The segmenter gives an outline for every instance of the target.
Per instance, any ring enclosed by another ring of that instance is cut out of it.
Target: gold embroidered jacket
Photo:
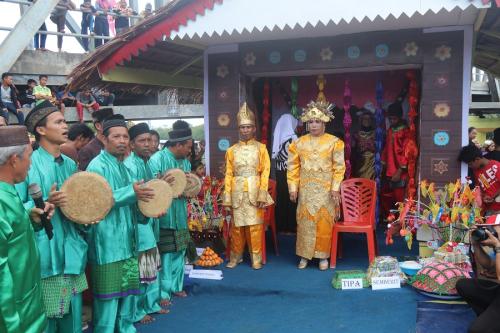
[[[241,141],[229,148],[226,153],[226,163],[225,190],[223,204],[225,206],[230,206],[233,208],[239,208],[242,202],[245,192],[248,192],[249,201],[254,207],[259,202],[264,202],[268,205],[272,204],[273,202],[268,193],[268,185],[270,170],[270,159],[266,146],[253,139],[246,142]]]
[[[324,134],[318,137],[314,137],[308,134],[298,139],[289,146],[289,153],[287,179],[289,192],[298,192],[300,201],[304,203],[309,213],[314,216],[322,207],[327,208],[332,215],[333,213],[333,207],[330,197],[330,190],[339,191],[341,182],[344,178],[345,169],[344,156],[344,144],[342,140],[330,134]]]

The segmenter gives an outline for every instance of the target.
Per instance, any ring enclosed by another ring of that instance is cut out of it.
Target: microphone
[[[28,186],[28,192],[34,202],[36,207],[44,210],[45,207],[45,203],[43,199],[41,189],[39,185],[35,183],[33,183]],[[46,233],[49,240],[53,238],[53,227],[45,212],[40,216],[42,225]]]

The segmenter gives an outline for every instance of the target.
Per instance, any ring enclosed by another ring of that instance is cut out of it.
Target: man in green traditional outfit
[[[186,297],[187,295],[183,289],[184,275],[184,267],[186,251],[190,237],[187,224],[187,200],[183,197],[174,199],[166,215],[160,218],[160,240],[158,248],[161,254],[162,264],[162,269],[160,273],[161,305],[164,306],[169,305],[172,294],[179,297]],[[189,124],[181,120],[177,120],[173,125],[173,130],[169,132],[169,139],[166,144],[167,148],[159,151],[152,156],[148,163],[154,176],[163,175],[170,169],[180,169],[186,172],[190,172],[191,166],[187,157],[191,151],[193,142],[191,129],[189,128]]]
[[[121,115],[115,115],[104,122],[103,127],[104,143],[105,149],[89,163],[87,171],[96,173],[104,177],[112,188],[115,204],[104,220],[90,227],[90,231],[88,235],[89,247],[89,261],[91,265],[92,286],[94,298],[93,307],[93,321],[95,333],[131,333],[136,332],[133,322],[134,295],[140,294],[139,285],[139,269],[137,257],[137,247],[135,243],[136,222],[148,223],[146,218],[137,219],[137,200],[147,201],[154,197],[152,190],[142,186],[141,182],[134,183],[128,170],[123,162],[129,145],[129,136],[125,121]]]
[[[53,228],[53,238],[49,240],[44,229],[36,232],[37,246],[40,252],[41,266],[41,282],[43,299],[48,322],[48,328],[46,333],[82,333],[82,292],[88,288],[86,277],[84,273],[87,261],[87,244],[84,240],[82,226],[76,224],[67,219],[60,210],[56,209],[51,221]],[[17,190],[27,209],[35,206],[28,192],[28,186],[34,183],[39,185],[44,199],[58,207],[62,206],[66,201],[65,194],[58,190],[66,180],[77,171],[77,165],[72,159],[61,153],[60,146],[67,141],[68,126],[62,113],[48,101],[44,101],[36,106],[28,115],[25,123],[28,129],[35,137],[39,147],[32,155],[32,163],[27,177],[24,182],[16,185]]]
[[[5,126],[0,128],[0,333],[42,333],[47,325],[43,304],[40,277],[40,260],[33,229],[38,230],[42,228],[39,223],[42,210],[37,208],[26,210],[15,188],[15,184],[25,180],[30,166],[32,151],[26,128],[22,126]],[[49,218],[54,214],[54,205],[47,202],[44,209]],[[39,222],[32,225],[31,221]]]
[[[141,287],[141,295],[135,296],[135,309],[134,322],[148,323],[154,320],[149,314],[158,313],[165,314],[169,311],[160,307],[160,293],[158,277],[158,272],[161,266],[161,259],[158,251],[157,244],[159,240],[159,220],[156,218],[147,218],[148,223],[137,225],[136,242],[137,246]],[[153,176],[147,162],[152,154],[152,137],[149,127],[146,123],[139,123],[129,129],[131,152],[130,156],[123,162],[129,171],[133,181],[147,181],[152,180]],[[142,218],[142,214],[138,214],[138,219]]]

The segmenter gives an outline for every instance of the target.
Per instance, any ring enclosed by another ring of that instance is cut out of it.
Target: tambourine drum
[[[88,224],[101,221],[109,212],[113,206],[114,202],[112,190],[105,178],[95,173],[87,172],[78,172],[67,179],[62,186],[60,190],[66,194],[67,200],[67,204],[60,209],[66,217],[72,221],[79,224]]]
[[[167,172],[167,176],[168,175],[172,176],[175,179],[173,183],[169,184],[172,188],[172,196],[175,198],[179,197],[184,191],[187,183],[186,176],[185,172],[180,169],[172,169]]]
[[[165,181],[160,179],[153,179],[142,185],[154,190],[154,197],[147,202],[139,200],[138,203],[139,210],[147,217],[157,217],[163,214],[167,211],[171,204],[173,199],[171,186]]]
[[[190,173],[189,172],[186,176],[187,184],[184,191],[183,195],[187,197],[193,197],[197,196],[201,189],[202,185],[200,178],[194,174]]]

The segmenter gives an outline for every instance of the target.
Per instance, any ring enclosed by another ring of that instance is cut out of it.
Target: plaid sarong
[[[60,318],[69,313],[71,298],[89,288],[88,286],[85,274],[84,273],[79,275],[65,275],[61,274],[56,276],[45,278],[41,280],[42,294],[46,314],[48,318]]]
[[[172,229],[166,229],[160,228],[160,239],[158,243],[158,248],[161,253],[169,253],[182,251],[187,249],[190,241],[190,234],[188,229],[182,229],[178,230]]]
[[[139,283],[139,267],[137,258],[133,257],[128,259],[103,265],[92,265],[91,268],[92,285],[94,297],[101,299],[109,299],[125,297],[129,295],[136,295],[140,294]]]

